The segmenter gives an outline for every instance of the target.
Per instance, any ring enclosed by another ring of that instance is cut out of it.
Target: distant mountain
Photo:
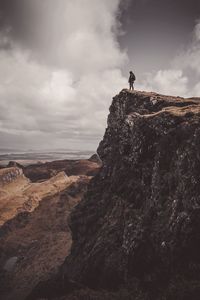
[[[9,161],[16,161],[23,164],[31,164],[35,162],[42,161],[40,162],[51,161],[69,159],[69,160],[74,159],[87,159],[95,152],[89,151],[79,151],[75,150],[57,151],[37,151],[29,152],[17,150],[1,149],[0,152],[0,164],[7,165]]]

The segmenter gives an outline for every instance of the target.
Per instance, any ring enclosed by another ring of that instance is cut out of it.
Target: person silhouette
[[[136,78],[133,72],[132,71],[128,72],[130,73],[129,80],[128,79],[129,84],[129,88],[130,90],[134,90],[134,83],[136,79]]]

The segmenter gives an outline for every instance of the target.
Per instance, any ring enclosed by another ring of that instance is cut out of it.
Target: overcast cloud
[[[120,68],[126,61],[126,54],[121,51],[117,39],[117,35],[120,29],[117,19],[119,0],[73,0],[69,1],[61,0],[32,0],[27,2],[18,0],[24,12],[14,16],[9,23],[5,21],[0,38],[0,59],[0,136],[4,142],[3,148],[12,145],[18,147],[23,144],[30,148],[66,148],[95,149],[103,134],[106,123],[106,119],[112,96],[124,86],[127,80],[122,76]],[[22,32],[23,25],[26,30]],[[18,27],[14,27],[17,21]]]

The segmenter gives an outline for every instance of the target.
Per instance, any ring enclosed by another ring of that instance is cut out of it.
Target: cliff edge
[[[72,280],[92,289],[101,289],[117,291],[122,287],[126,289],[127,297],[123,296],[109,299],[194,299],[199,299],[200,289],[200,144],[200,98],[185,99],[178,97],[172,97],[151,93],[123,90],[113,100],[108,118],[108,125],[103,139],[98,148],[98,154],[102,161],[102,168],[89,185],[88,191],[82,200],[71,214],[70,225],[72,232],[73,243],[70,255],[66,258],[63,277],[66,285],[68,280]]]

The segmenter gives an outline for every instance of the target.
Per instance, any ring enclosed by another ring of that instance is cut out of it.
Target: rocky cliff
[[[62,285],[66,286],[70,280],[94,290],[104,289],[113,293],[107,298],[103,293],[87,299],[185,299],[199,299],[200,291],[200,146],[200,99],[195,98],[187,99],[166,96],[150,93],[123,90],[120,94],[114,97],[108,118],[108,125],[103,139],[98,148],[98,153],[103,163],[100,173],[91,181],[86,195],[71,214],[70,226],[72,231],[73,243],[70,256],[68,256],[63,267]],[[82,296],[68,299],[86,299]],[[124,294],[120,291],[125,290]]]

